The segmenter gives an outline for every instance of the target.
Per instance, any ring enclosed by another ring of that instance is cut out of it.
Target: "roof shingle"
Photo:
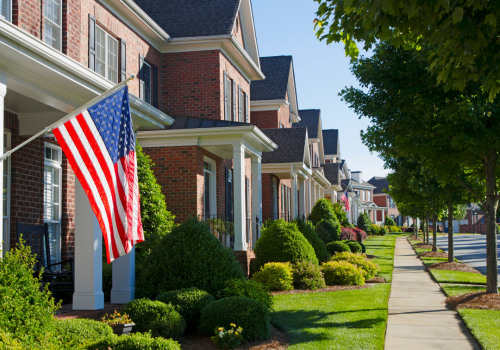
[[[303,128],[281,128],[279,129],[263,129],[262,132],[274,142],[278,145],[278,149],[272,152],[263,153],[262,158],[262,164],[277,163],[294,163],[303,162],[305,158],[305,152],[307,140],[307,129]]]
[[[373,191],[374,194],[386,193],[382,190],[387,189],[388,189],[389,185],[389,184],[386,177],[373,177],[367,182],[370,183],[372,185],[376,187]]]
[[[324,150],[325,155],[338,155],[339,153],[339,149],[338,130],[336,129],[330,129],[326,130],[322,130],[323,134]]]
[[[340,163],[328,163],[323,165],[324,171],[325,176],[332,185],[340,185]]]
[[[261,57],[260,60],[261,70],[265,76],[265,80],[252,81],[250,89],[250,96],[252,101],[285,99],[288,85],[288,81],[292,62],[292,56],[274,56],[272,57]]]
[[[299,110],[299,116],[301,119],[301,121],[293,124],[293,127],[304,127],[308,129],[309,138],[318,138],[318,134],[320,118],[320,109],[309,109],[307,110]]]

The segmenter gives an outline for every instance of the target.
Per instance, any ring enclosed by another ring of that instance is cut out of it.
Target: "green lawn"
[[[381,270],[378,274],[378,276],[383,277],[388,282],[392,281],[393,264],[395,244],[396,238],[400,235],[386,235],[384,236],[375,236],[372,238],[365,240],[364,243],[366,247],[366,253],[368,254],[377,256],[377,258],[372,260],[380,266]]]
[[[430,270],[431,273],[437,282],[442,283],[454,283],[477,284],[486,284],[486,277],[480,274],[473,273],[460,271],[440,270]]]
[[[384,349],[384,341],[387,318],[387,308],[390,291],[390,284],[377,284],[370,288],[346,291],[278,295],[274,297],[274,311],[271,317],[271,322],[278,328],[286,332],[290,339],[291,346],[287,349],[293,350],[349,349]]]
[[[442,284],[441,287],[446,294],[447,296],[451,296],[469,293],[472,292],[477,292],[486,291],[486,288],[482,286],[473,286],[454,284]]]
[[[448,260],[447,258],[429,257],[422,257],[421,259],[425,266],[427,266],[437,263],[447,262]],[[456,259],[455,260],[456,262]]]
[[[475,337],[480,343],[483,349],[488,350],[500,350],[500,311],[496,310],[487,310],[465,309],[459,309],[458,312],[462,317],[467,326]]]

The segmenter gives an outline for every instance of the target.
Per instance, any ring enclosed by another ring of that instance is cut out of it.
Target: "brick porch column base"
[[[240,264],[242,266],[243,270],[247,277],[250,275],[250,264],[253,259],[255,259],[255,255],[253,251],[233,251],[234,254],[236,259]]]

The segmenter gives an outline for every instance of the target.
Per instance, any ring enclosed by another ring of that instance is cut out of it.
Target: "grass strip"
[[[377,275],[384,278],[388,282],[392,282],[392,277],[395,245],[396,239],[399,235],[385,235],[383,236],[376,236],[365,240],[364,244],[366,248],[366,254],[374,255],[378,258],[371,260],[380,266],[381,270]]]
[[[459,271],[443,270],[431,270],[430,272],[437,282],[442,283],[452,283],[475,284],[486,284],[486,277],[480,274],[468,272]]]
[[[479,342],[483,350],[500,350],[500,311],[496,310],[459,309],[458,312],[474,336]]]
[[[445,258],[427,257],[422,257],[421,259],[425,266],[428,266],[437,263],[447,262],[448,260],[449,259]]]
[[[474,292],[481,292],[486,291],[486,288],[482,286],[471,286],[467,285],[451,284],[441,284],[441,287],[446,294],[447,296],[451,296],[469,293]]]
[[[274,296],[274,311],[271,316],[271,321],[275,326],[288,334],[291,345],[288,350],[297,350],[348,349],[384,349],[384,339],[388,313],[387,308],[390,291],[390,284],[377,284],[370,288],[344,291],[317,293],[289,294]]]

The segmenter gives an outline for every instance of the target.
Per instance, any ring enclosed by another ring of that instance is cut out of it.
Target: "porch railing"
[[[197,218],[204,223],[209,227],[210,231],[224,246],[232,249],[234,246],[234,224],[232,220],[226,220],[226,217],[223,215],[207,215],[205,216],[201,215]]]
[[[282,219],[288,222],[290,222],[294,220],[295,218],[292,213],[286,212],[280,212],[278,213],[271,213],[268,218],[265,219],[268,220],[275,220]]]

